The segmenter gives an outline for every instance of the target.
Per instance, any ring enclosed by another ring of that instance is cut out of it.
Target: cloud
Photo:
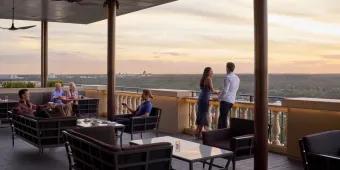
[[[340,54],[332,54],[330,55],[322,55],[321,54],[322,58],[332,60],[340,60]]]
[[[253,72],[254,39],[253,32],[253,1],[245,0],[216,0],[212,3],[208,1],[184,0],[117,17],[117,68],[126,72],[141,72],[144,68],[154,73],[201,73],[203,67],[209,65],[214,66],[216,72],[224,72],[224,62],[231,60],[238,63],[239,72]],[[340,42],[340,22],[336,19],[340,17],[340,2],[336,0],[285,0],[272,0],[268,2],[269,16],[269,64],[271,73],[311,72],[315,71],[314,66],[322,67],[323,72],[335,72],[337,67],[329,63],[336,63],[340,55],[337,55]],[[57,73],[106,73],[106,53],[107,39],[106,20],[88,25],[49,23],[49,41],[50,71]],[[36,28],[12,32],[0,30],[0,73],[40,73],[40,22],[16,21],[17,26],[36,24]],[[0,20],[0,26],[6,26],[10,24],[10,20]],[[176,65],[176,69],[168,65]]]
[[[245,15],[241,15],[233,13],[230,13],[226,12],[222,13],[221,10],[216,10],[216,8],[216,6],[210,7],[210,6],[206,4],[201,2],[201,4],[199,3],[195,5],[198,5],[194,8],[191,6],[179,6],[171,8],[166,9],[168,10],[159,9],[152,12],[157,12],[163,14],[175,14],[181,16],[191,17],[198,18],[203,18],[210,21],[219,22],[224,22],[228,21],[230,23],[249,23],[249,17],[245,17]],[[226,6],[227,8],[227,4],[222,4]],[[215,10],[211,10],[214,9],[215,9]]]
[[[20,36],[21,38],[26,39],[40,39],[40,37],[34,36]]]
[[[167,56],[185,56],[188,54],[184,53],[177,52],[171,51],[167,51],[169,52],[155,52],[153,53],[157,56],[164,56],[162,55]]]

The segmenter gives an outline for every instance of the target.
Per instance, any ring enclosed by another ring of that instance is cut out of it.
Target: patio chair
[[[170,143],[163,143],[140,145],[128,145],[121,148],[115,144],[116,142],[114,131],[114,127],[106,126],[101,127],[94,127],[68,130],[63,132],[66,140],[65,146],[69,162],[69,170],[75,169],[90,170],[135,170],[139,169],[148,170],[168,170],[171,168],[172,146]]]
[[[43,153],[43,148],[59,147],[64,144],[64,139],[62,135],[62,131],[66,129],[73,128],[77,127],[77,121],[76,117],[60,117],[44,118],[40,118],[23,115],[14,114],[9,111],[9,115],[12,133],[12,145],[14,148],[14,135],[33,145],[38,148],[40,153]]]
[[[77,104],[73,104],[72,108],[73,112],[76,116],[80,118],[84,118],[97,117],[98,115],[99,99],[93,98],[83,98],[79,100],[78,99]]]
[[[125,125],[125,127],[124,132],[129,133],[131,136],[131,140],[133,140],[133,135],[137,133],[140,133],[141,138],[143,138],[143,132],[150,131],[154,131],[156,132],[156,136],[158,136],[159,124],[160,119],[162,110],[159,108],[153,107],[151,112],[149,116],[143,117],[131,117],[131,115],[117,115],[113,116],[113,119],[114,121],[120,118],[126,118],[130,119],[129,123]]]
[[[303,162],[304,168],[306,170],[340,170],[340,130],[334,130],[330,131],[308,135],[299,140],[301,154]]]
[[[237,160],[241,160],[251,158],[253,157],[254,137],[254,121],[250,120],[235,118],[230,118],[230,128],[221,129],[203,132],[203,144],[223,149],[232,151],[234,152],[234,156],[232,160],[234,166],[236,161]],[[225,168],[228,168],[230,161],[228,161]]]

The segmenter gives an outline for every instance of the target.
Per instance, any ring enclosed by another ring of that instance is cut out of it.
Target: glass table
[[[230,162],[233,159],[234,155],[232,151],[225,150],[193,142],[177,138],[168,136],[163,136],[165,137],[159,137],[147,139],[135,140],[134,140],[129,143],[137,145],[164,142],[168,142],[172,144],[174,148],[173,149],[173,157],[175,158],[189,163],[189,166],[190,170],[193,170],[193,163],[197,162],[201,162],[205,163],[210,160],[209,167],[210,170],[214,165],[213,162],[215,158],[224,158],[228,160],[227,166]],[[234,160],[233,162],[233,170],[235,167]]]
[[[114,127],[116,131],[116,135],[120,137],[120,144],[122,147],[123,139],[123,135],[125,127],[125,125],[110,121],[100,119],[96,118],[87,118],[83,119],[77,119],[77,126],[80,127],[88,127],[105,126],[112,126]],[[120,132],[119,135],[118,135],[118,131]]]

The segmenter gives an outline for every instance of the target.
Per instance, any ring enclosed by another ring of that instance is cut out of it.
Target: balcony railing
[[[136,92],[121,91],[115,94],[116,101],[116,113],[121,114],[128,114],[129,112],[127,108],[122,105],[124,103],[126,103],[129,107],[133,109],[137,109],[137,108],[141,103],[141,95]]]
[[[278,103],[279,104],[269,104],[268,111],[268,143],[274,147],[279,148],[277,152],[284,152],[284,150],[286,143],[287,119],[287,113],[288,109],[282,106]],[[234,105],[231,111],[230,116],[231,117],[254,120],[254,103],[250,102],[238,102],[234,104]],[[184,132],[188,133],[193,133],[196,127],[195,123],[196,119],[197,107],[198,102],[197,98],[189,97],[182,100],[187,103],[189,107],[188,113],[190,118],[188,123],[189,125]],[[216,129],[220,113],[219,110],[219,101],[216,99],[212,99],[210,102],[209,113],[208,117],[209,125],[209,129]]]
[[[287,114],[288,108],[284,107],[279,103],[273,103],[269,104],[268,111],[268,142],[274,149],[274,151],[281,152],[285,152],[286,139],[287,123]],[[140,93],[134,92],[121,91],[116,94],[116,113],[123,114],[127,114],[128,110],[122,106],[122,103],[127,103],[127,105],[134,109],[135,109],[140,105],[141,101]],[[178,102],[181,102],[188,107],[187,113],[189,118],[186,124],[187,126],[184,131],[185,133],[192,134],[195,132],[196,125],[195,125],[197,109],[197,104],[198,102],[197,97],[186,97],[178,99]],[[247,119],[254,119],[254,103],[246,101],[244,102],[238,102],[234,105],[230,114],[231,117]],[[209,130],[216,129],[220,113],[219,112],[219,101],[216,99],[212,99],[210,102],[209,115],[208,119],[209,123]]]

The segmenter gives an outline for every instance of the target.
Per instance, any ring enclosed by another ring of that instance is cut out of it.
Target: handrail
[[[288,108],[284,106],[283,107],[280,102],[278,103],[268,103],[268,120],[269,124],[268,137],[269,135],[268,143],[276,147],[285,147],[286,140],[287,120],[287,116]],[[246,119],[254,119],[254,103],[247,101],[237,101],[233,106],[230,115],[232,117],[236,117]],[[190,133],[194,132],[196,127],[195,123],[197,110],[198,101],[197,97],[185,97],[180,100],[184,103],[187,103],[189,108],[188,110],[189,118],[189,125],[185,131]],[[219,115],[219,100],[216,98],[212,98],[210,101],[210,106],[208,118],[209,124],[209,129],[215,129],[217,126]]]
[[[120,86],[116,86],[116,88],[118,91],[133,92],[140,93],[143,89],[147,89],[148,88],[138,87],[134,87]],[[246,98],[248,99],[244,101],[248,101],[253,102],[255,98],[253,94],[240,94],[236,97],[239,99]],[[268,96],[268,100],[271,101],[275,101],[273,102],[280,101],[281,101],[285,98],[281,96]],[[191,90],[191,97],[196,97],[201,92],[196,90]],[[77,86],[86,86],[86,84],[77,84]]]
[[[287,125],[287,116],[288,108],[281,105],[281,102],[274,103],[268,103],[268,121],[269,125],[268,136],[268,143],[275,148],[281,151],[285,150]],[[179,102],[182,108],[187,108],[187,110],[183,110],[182,114],[186,114],[185,118],[188,122],[185,123],[185,132],[191,133],[195,131],[196,125],[195,125],[197,109],[198,99],[197,97],[187,96],[189,97],[178,97],[177,102]],[[136,109],[141,103],[141,95],[135,92],[129,91],[119,91],[115,94],[116,102],[116,113],[121,114],[128,114],[129,112],[126,108],[122,106],[122,103],[125,103],[133,109]],[[249,101],[237,101],[233,106],[230,116],[245,119],[254,119],[254,103]],[[210,100],[210,105],[208,117],[209,125],[209,129],[216,129],[220,113],[219,112],[219,100],[215,97]]]

